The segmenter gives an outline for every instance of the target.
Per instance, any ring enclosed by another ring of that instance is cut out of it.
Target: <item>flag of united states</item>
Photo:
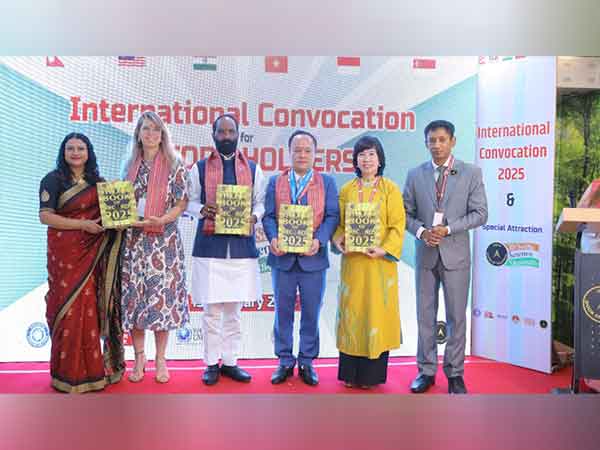
[[[145,61],[145,57],[141,56],[119,56],[118,59],[118,66],[123,66],[144,67],[146,63]]]

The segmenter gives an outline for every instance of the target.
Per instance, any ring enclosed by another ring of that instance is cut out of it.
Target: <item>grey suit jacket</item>
[[[456,173],[448,176],[446,193],[442,202],[442,209],[444,213],[444,223],[450,227],[451,234],[444,238],[438,247],[429,247],[421,240],[416,240],[416,267],[431,269],[435,267],[439,255],[446,269],[452,270],[469,268],[471,263],[469,230],[485,224],[487,220],[487,201],[483,183],[481,169],[471,164],[455,160],[454,168]],[[430,229],[437,204],[435,186],[434,171],[431,161],[428,161],[409,171],[403,193],[404,204],[406,212],[406,227],[409,232],[416,236],[417,230],[422,226]]]

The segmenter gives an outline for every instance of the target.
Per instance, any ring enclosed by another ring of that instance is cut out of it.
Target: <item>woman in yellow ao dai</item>
[[[401,332],[399,311],[397,262],[401,256],[405,224],[405,213],[401,191],[394,182],[382,176],[385,165],[385,156],[381,142],[377,138],[365,136],[356,141],[353,152],[353,164],[358,177],[342,186],[339,197],[340,209],[340,223],[333,238],[335,248],[342,253],[340,284],[338,291],[338,307],[336,320],[337,338],[337,347],[340,352],[338,376],[348,387],[358,386],[366,388],[386,382],[389,350],[397,348],[401,345]],[[346,237],[346,204],[364,202],[379,204],[379,245],[373,246],[362,252],[351,252]]]

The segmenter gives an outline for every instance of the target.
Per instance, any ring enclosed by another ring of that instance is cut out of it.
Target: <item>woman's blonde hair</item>
[[[167,159],[172,169],[175,169],[181,162],[181,158],[176,152],[172,143],[169,131],[160,116],[153,111],[144,111],[139,117],[129,147],[129,157],[126,162],[123,169],[123,175],[126,176],[129,169],[138,156],[143,158],[143,147],[140,135],[141,129],[145,118],[161,128],[161,141],[159,145],[159,149]]]

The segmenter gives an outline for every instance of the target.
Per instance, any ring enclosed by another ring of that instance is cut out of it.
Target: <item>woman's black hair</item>
[[[72,183],[72,172],[65,158],[65,150],[67,142],[71,139],[78,139],[84,142],[87,146],[88,158],[85,164],[84,171],[84,178],[88,184],[95,185],[100,179],[99,171],[95,154],[92,143],[88,137],[82,133],[72,132],[65,136],[60,146],[56,162],[56,170],[63,180],[63,184],[67,187]]]
[[[376,176],[382,176],[384,171],[385,165],[385,156],[382,144],[378,138],[370,136],[362,136],[355,144],[353,150],[353,159],[352,161],[355,172],[358,177],[362,177],[361,171],[358,167],[357,160],[358,155],[365,150],[374,148],[376,150],[379,161],[379,165]]]

